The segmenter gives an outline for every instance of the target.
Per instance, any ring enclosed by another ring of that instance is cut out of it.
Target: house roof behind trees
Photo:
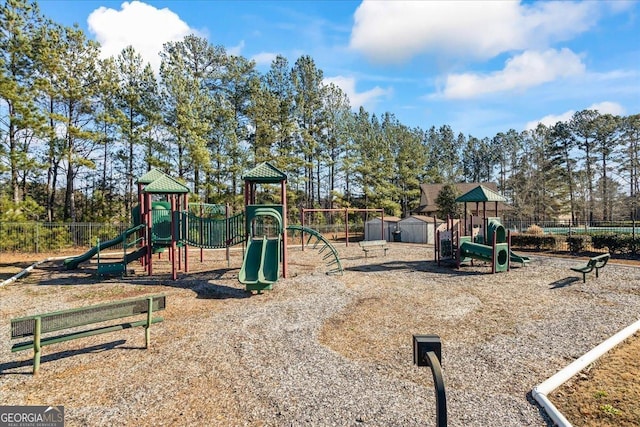
[[[431,216],[436,215],[438,208],[436,201],[439,193],[446,184],[421,184],[420,187],[421,192],[420,205],[414,212],[418,214]],[[474,182],[472,183],[460,183],[454,184],[459,194],[464,195],[480,186],[481,186],[502,198],[498,193],[498,188],[496,183],[492,182],[486,182],[482,183]],[[501,201],[498,204],[498,211],[507,211],[513,209]],[[493,205],[487,208],[487,212],[493,212]],[[474,206],[469,206],[469,209],[474,209]]]

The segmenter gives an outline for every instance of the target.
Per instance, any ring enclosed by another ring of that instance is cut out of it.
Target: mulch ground
[[[289,277],[276,283],[273,290],[258,295],[247,293],[237,281],[242,252],[234,250],[228,263],[222,251],[207,251],[201,264],[197,250],[191,253],[189,273],[180,273],[179,281],[171,281],[168,259],[155,259],[153,277],[146,276],[139,265],[131,264],[134,274],[124,278],[96,279],[94,263],[76,271],[64,271],[58,263],[46,263],[15,283],[0,288],[0,316],[4,319],[153,293],[168,294],[165,322],[152,327],[152,349],[140,349],[144,333],[140,330],[73,341],[45,348],[40,374],[32,378],[30,354],[10,352],[7,344],[0,351],[0,393],[4,404],[64,404],[68,425],[434,425],[434,404],[429,375],[412,366],[411,335],[434,332],[442,337],[451,425],[546,425],[546,419],[526,396],[530,389],[636,318],[640,299],[640,269],[610,265],[598,281],[590,279],[585,285],[568,270],[571,261],[536,257],[530,266],[495,275],[488,274],[488,267],[481,264],[459,270],[434,265],[432,247],[393,243],[388,255],[365,258],[356,245],[337,246],[346,272],[343,276],[325,276],[325,260],[315,251],[290,250]],[[616,401],[602,400],[615,392],[607,385],[597,385],[598,409],[612,425],[622,425],[624,413],[633,412]],[[46,255],[1,255],[0,281],[9,277]],[[586,407],[578,396],[576,382],[557,396],[565,396],[563,410]],[[628,365],[604,358],[601,366],[612,364],[618,372]],[[8,337],[8,322],[2,322],[0,333]],[[587,372],[577,383],[591,383]],[[633,381],[636,370],[622,376]],[[637,360],[637,346],[628,346]]]

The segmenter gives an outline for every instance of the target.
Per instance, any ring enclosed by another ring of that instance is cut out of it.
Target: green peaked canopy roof
[[[141,177],[138,178],[137,182],[140,184],[149,184],[159,178],[168,176],[163,172],[157,169],[153,168],[151,170],[146,173]]]
[[[252,182],[263,183],[278,183],[287,180],[287,176],[282,172],[268,162],[265,162],[258,165],[246,173],[242,178],[243,180]]]
[[[479,185],[456,199],[456,202],[505,202],[508,200],[499,194],[488,188],[481,185]]]
[[[189,188],[185,186],[171,177],[161,172],[163,176],[160,176],[144,187],[143,191],[144,193],[161,194],[184,194],[190,192]]]

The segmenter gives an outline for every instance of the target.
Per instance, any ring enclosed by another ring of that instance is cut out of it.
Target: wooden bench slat
[[[383,250],[385,256],[388,249],[386,240],[375,240],[371,241],[359,241],[359,245],[365,253],[365,256],[367,259],[369,251],[379,250]]]
[[[370,241],[360,241],[359,243],[360,247],[379,246],[383,246],[387,244],[387,241],[385,240],[372,240]]]

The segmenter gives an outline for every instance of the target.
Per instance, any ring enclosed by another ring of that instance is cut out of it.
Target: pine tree
[[[38,34],[43,21],[36,2],[30,3],[24,0],[7,0],[0,8],[0,100],[6,104],[6,109],[0,109],[3,115],[0,121],[4,127],[0,132],[6,134],[6,147],[0,142],[0,150],[7,154],[8,162],[7,168],[10,173],[9,184],[13,202],[17,203],[26,198],[26,182],[29,171],[35,167],[34,160],[30,155],[29,145],[34,137],[41,135],[44,119],[35,106],[34,89],[36,64],[35,63],[38,52]],[[21,173],[23,178],[23,184],[19,182]]]

